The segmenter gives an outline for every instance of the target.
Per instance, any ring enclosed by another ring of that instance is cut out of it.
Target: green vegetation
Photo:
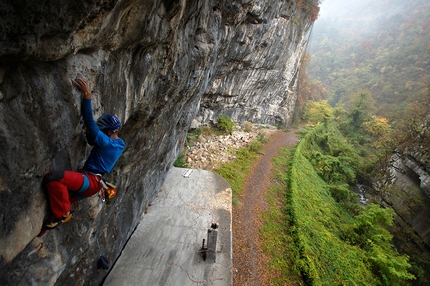
[[[316,166],[323,178],[328,179],[327,175],[332,179],[336,180],[332,175],[339,175],[339,173],[333,174],[329,172],[336,171],[336,168],[341,169],[345,173],[341,176],[351,176],[345,183],[352,183],[356,176],[361,180],[367,180],[376,174],[372,172],[378,164],[383,164],[394,151],[398,141],[403,135],[398,134],[394,138],[392,129],[387,119],[372,115],[373,105],[373,100],[369,91],[362,90],[352,96],[350,102],[348,102],[349,109],[345,110],[339,103],[334,109],[325,101],[316,102],[309,101],[305,107],[304,117],[313,124],[317,124],[321,122],[325,123],[331,131],[339,134],[314,135],[326,138],[321,138],[321,147],[312,151],[312,155],[309,156]],[[349,141],[349,147],[345,147],[342,142]],[[326,155],[332,156],[325,158],[328,160],[320,160]],[[331,141],[329,144],[326,137],[330,137]],[[351,172],[352,169],[356,170],[353,176]],[[323,169],[327,171],[323,175],[322,171]],[[347,150],[338,148],[348,148]],[[322,162],[318,165],[317,166],[317,162]],[[327,150],[328,154],[324,154]]]
[[[261,229],[265,250],[271,257],[271,285],[283,285],[283,281],[291,281],[291,284],[299,284],[302,276],[306,285],[405,285],[416,278],[409,271],[420,275],[420,266],[410,264],[408,256],[399,254],[392,245],[392,236],[388,230],[392,226],[394,213],[391,209],[372,204],[364,208],[360,206],[356,197],[349,187],[358,181],[369,178],[376,165],[383,161],[393,152],[395,144],[392,130],[386,119],[371,115],[372,105],[371,93],[365,89],[353,95],[348,105],[348,111],[339,105],[333,108],[326,101],[308,102],[304,114],[310,123],[301,133],[302,139],[289,155],[285,153],[275,160],[275,165],[285,166],[286,172],[280,171],[278,166],[274,171],[276,184],[272,187],[268,195],[269,210],[262,215],[266,225]],[[421,122],[422,116],[427,112],[423,111],[406,122]],[[427,134],[427,129],[423,124],[415,134]],[[403,137],[399,131],[398,138]]]
[[[242,189],[243,189],[246,177],[248,174],[250,169],[261,154],[261,149],[263,145],[264,141],[264,134],[263,136],[259,136],[259,138],[251,143],[248,147],[242,148],[236,151],[236,160],[223,164],[222,166],[214,170],[217,173],[223,177],[228,181],[232,188],[233,198],[233,204],[236,205],[239,203],[237,196],[239,196]]]
[[[333,121],[319,123],[313,128],[306,130],[300,142],[292,151],[289,159],[285,151],[275,160],[275,165],[288,165],[286,173],[275,169],[276,181],[286,182],[287,186],[286,196],[282,197],[285,192],[276,184],[269,193],[268,200],[271,207],[264,215],[265,225],[262,229],[265,249],[272,257],[271,267],[274,273],[271,283],[275,285],[283,285],[283,281],[292,281],[299,284],[301,275],[307,285],[403,285],[406,281],[415,278],[407,271],[411,267],[406,256],[399,255],[391,244],[392,235],[387,230],[393,220],[393,211],[376,205],[360,208],[354,196],[348,189],[348,183],[355,180],[354,172],[360,167],[355,150],[336,127]]]
[[[173,164],[174,167],[183,168],[189,168],[189,167],[186,161],[185,160],[185,155],[184,153],[180,153],[178,157]]]
[[[430,47],[430,6],[425,0],[410,0],[407,5],[402,0],[348,2],[333,0],[333,14],[325,19],[320,19],[314,28],[311,46],[312,63],[306,54],[303,60],[304,70],[309,63],[309,75],[301,69],[299,83],[299,114],[311,123],[302,133],[302,140],[292,152],[285,176],[287,184],[286,200],[282,200],[281,189],[271,195],[280,212],[277,217],[275,209],[264,215],[279,221],[278,231],[271,229],[275,225],[265,218],[267,225],[261,230],[267,242],[282,241],[286,244],[275,251],[268,246],[267,251],[273,254],[272,266],[276,273],[273,285],[282,285],[282,278],[303,276],[307,285],[428,285],[428,276],[422,267],[428,267],[428,257],[402,246],[399,250],[410,253],[411,257],[400,254],[393,248],[393,238],[388,230],[394,231],[393,220],[394,212],[389,208],[371,204],[363,209],[357,202],[356,195],[349,189],[352,184],[369,182],[376,178],[383,178],[382,183],[389,181],[389,159],[395,152],[401,156],[413,153],[426,170],[430,171],[430,126],[428,119],[430,108],[429,76],[430,66],[428,59]],[[392,188],[381,189],[381,196],[387,195],[387,199]],[[275,265],[283,265],[291,274],[286,274]],[[278,236],[277,232],[283,233],[287,230],[288,235]],[[301,284],[298,278],[290,284]],[[400,245],[396,236],[396,246]]]
[[[314,27],[310,46],[312,57],[308,70],[311,78],[317,83],[324,83],[327,93],[326,98],[332,107],[339,103],[346,104],[352,94],[364,88],[370,91],[378,103],[376,107],[376,115],[387,118],[391,121],[399,119],[398,114],[404,107],[421,93],[427,86],[430,70],[429,52],[430,48],[430,7],[427,0],[411,0],[407,2],[400,0],[374,1],[369,0],[350,2],[339,0],[325,2],[328,13],[332,4],[332,14],[327,17],[318,19]],[[314,101],[318,98],[309,98]]]
[[[358,155],[353,153],[353,149],[336,128],[332,122],[319,124],[308,132],[294,151],[288,173],[288,211],[292,232],[299,255],[298,265],[309,283],[327,285],[334,284],[401,285],[405,280],[415,278],[407,271],[410,267],[407,256],[401,256],[394,249],[390,242],[392,237],[386,228],[391,225],[393,218],[393,213],[391,209],[384,209],[376,205],[371,205],[364,209],[352,208],[346,209],[330,195],[334,185],[341,187],[355,178],[351,176],[361,164],[354,164]],[[335,158],[343,158],[338,161],[343,162],[343,166],[332,164]],[[314,152],[322,152],[326,157],[319,157],[315,160]],[[350,214],[359,211],[357,217]],[[349,195],[344,203],[349,204]],[[330,166],[323,169],[319,166]]]
[[[294,267],[293,253],[295,253],[293,237],[289,235],[289,225],[285,210],[286,201],[285,192],[287,187],[286,180],[287,168],[289,161],[292,147],[285,147],[280,149],[279,153],[273,160],[273,167],[271,173],[273,183],[266,194],[265,198],[268,205],[267,209],[262,215],[263,221],[263,225],[260,230],[262,239],[262,248],[271,258],[270,264],[269,279],[270,285],[299,285],[302,280],[300,271]]]
[[[230,117],[226,115],[221,115],[218,119],[218,128],[227,132],[230,134],[232,134],[234,124]]]

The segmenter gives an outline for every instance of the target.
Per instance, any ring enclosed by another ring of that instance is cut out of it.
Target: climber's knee
[[[43,180],[44,183],[47,184],[53,181],[58,181],[64,178],[64,170],[59,171],[55,170],[52,170],[46,174]]]

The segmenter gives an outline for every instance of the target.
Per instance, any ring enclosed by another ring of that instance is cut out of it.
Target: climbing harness
[[[81,200],[85,199],[87,197],[79,193],[81,193],[87,191],[90,186],[90,182],[88,177],[86,173],[82,173],[82,175],[84,179],[83,183],[81,187],[77,192],[73,192],[72,194],[76,199]],[[95,176],[97,176],[96,174]],[[101,179],[101,176],[100,177]]]
[[[81,188],[81,189],[76,192],[73,193],[73,196],[80,200],[84,199],[86,197],[78,193],[84,192],[89,188],[90,184],[87,174],[93,175],[98,177],[99,178],[98,182],[100,183],[100,195],[102,202],[106,202],[108,204],[110,203],[110,199],[111,199],[116,196],[116,186],[113,184],[104,180],[102,174],[94,172],[95,171],[83,169],[79,171],[83,173],[84,178],[84,182]]]

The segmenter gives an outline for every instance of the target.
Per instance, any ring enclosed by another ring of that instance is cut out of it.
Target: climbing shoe
[[[63,216],[59,218],[52,217],[51,219],[47,220],[44,224],[44,228],[47,229],[52,229],[56,228],[60,224],[68,222],[72,217],[72,213],[70,213],[68,214]]]

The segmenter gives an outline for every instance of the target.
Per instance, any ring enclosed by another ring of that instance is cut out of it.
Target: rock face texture
[[[390,180],[388,184],[394,186],[394,189],[383,194],[382,198],[387,203],[395,210],[398,216],[397,221],[401,226],[407,225],[411,227],[419,238],[419,242],[426,243],[427,253],[430,249],[430,233],[429,229],[430,221],[430,187],[429,189],[430,175],[424,169],[416,157],[406,155],[404,156],[394,155],[391,159],[392,167],[390,170]],[[415,244],[420,245],[420,243]]]
[[[182,148],[189,126],[199,112],[201,123],[216,119],[219,114],[228,114],[235,120],[287,124],[291,121],[296,99],[294,91],[301,57],[311,23],[309,11],[292,0],[195,1],[177,0],[94,0],[20,1],[5,0],[0,3],[0,193],[1,230],[0,235],[0,281],[6,285],[99,285],[108,272],[96,268],[99,255],[105,255],[110,263],[114,263],[136,226],[144,217],[144,211],[156,195],[169,169]],[[80,122],[80,94],[70,81],[80,74],[88,79],[93,91],[93,109],[96,118],[104,113],[114,113],[125,123],[120,133],[128,147],[107,179],[118,186],[118,194],[109,206],[95,196],[71,206],[74,212],[72,220],[40,238],[36,237],[48,212],[47,198],[41,183],[44,175],[51,169],[77,170],[82,166],[90,150],[84,139]]]
[[[203,96],[199,116],[203,122],[216,122],[218,117],[223,114],[230,116],[236,122],[250,121],[266,124],[283,125],[291,123],[297,98],[296,89],[301,52],[306,41],[302,29],[308,30],[311,26],[306,24],[305,15],[298,13],[294,1],[260,1],[256,3],[249,3],[241,5],[233,4],[226,16],[234,25],[223,26],[218,33],[216,64],[211,72],[211,80]]]
[[[391,156],[388,172],[384,180],[375,181],[373,185],[377,192],[369,191],[371,201],[375,200],[377,203],[391,207],[395,212],[394,241],[398,250],[412,256],[412,260],[416,256],[422,258],[420,259],[411,261],[423,267],[424,275],[429,279],[428,275],[430,268],[429,260],[430,256],[430,199],[429,186],[430,176],[426,170],[424,170],[420,154],[416,153],[411,154],[395,155]]]

